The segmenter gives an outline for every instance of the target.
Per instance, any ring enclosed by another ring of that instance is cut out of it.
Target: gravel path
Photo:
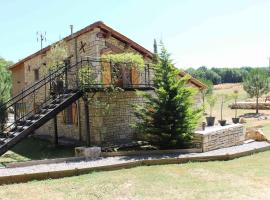
[[[13,175],[27,174],[43,172],[59,171],[63,170],[74,169],[80,169],[94,167],[105,166],[125,163],[143,160],[163,159],[170,158],[184,158],[188,157],[207,156],[213,156],[231,154],[243,152],[266,147],[270,147],[270,143],[266,142],[254,142],[250,143],[232,147],[220,149],[202,153],[178,154],[163,155],[153,156],[121,156],[117,157],[99,158],[99,159],[75,162],[66,162],[54,164],[44,164],[24,167],[10,168],[4,168],[0,169],[0,177],[8,176]]]

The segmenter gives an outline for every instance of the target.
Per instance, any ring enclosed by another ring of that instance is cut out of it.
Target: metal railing
[[[40,80],[34,83],[6,102],[0,105],[0,109],[6,111],[7,114],[10,110],[14,110],[14,123],[4,128],[3,132],[7,132],[11,130],[21,122],[29,118],[37,113],[46,105],[51,103],[56,96],[73,91],[77,91],[81,90],[85,92],[90,92],[93,90],[101,90],[107,87],[119,87],[125,89],[146,89],[152,87],[152,83],[150,73],[150,66],[146,65],[142,68],[139,69],[131,63],[113,63],[112,61],[88,59],[82,59],[77,63],[71,64],[70,61],[66,61],[62,64],[56,67]]]

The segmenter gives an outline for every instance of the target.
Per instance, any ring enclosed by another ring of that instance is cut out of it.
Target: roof
[[[67,41],[68,41],[74,38],[78,37],[83,34],[91,31],[96,28],[99,28],[105,32],[110,34],[117,39],[127,44],[129,44],[130,47],[136,50],[146,56],[150,58],[152,58],[153,57],[153,53],[143,47],[125,36],[111,28],[102,22],[102,21],[98,21],[76,32],[72,35],[70,35],[66,37],[62,40]],[[9,69],[12,69],[18,66],[28,60],[36,56],[44,53],[50,49],[53,44],[52,44],[32,54],[16,63],[9,67]]]
[[[193,77],[187,73],[183,71],[180,71],[179,74],[181,77],[185,77],[183,76],[188,75],[191,77],[189,81],[190,81],[190,83],[194,84],[196,86],[201,90],[207,89],[208,87],[208,86],[204,84],[200,81],[197,79]]]

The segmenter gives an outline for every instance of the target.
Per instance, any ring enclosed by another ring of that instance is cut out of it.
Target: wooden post
[[[54,118],[54,134],[55,132],[54,137],[54,143],[56,147],[58,144],[58,135],[57,120],[57,114]]]
[[[86,132],[86,145],[89,146],[90,146],[91,143],[90,138],[90,127],[89,112],[89,107],[88,102],[89,104],[88,97],[86,94],[83,98],[84,102],[85,116]]]
[[[81,115],[80,117],[81,112],[81,108],[80,101],[81,103],[80,99],[78,99],[77,104],[77,119],[78,123],[79,135],[79,141],[82,141],[82,134],[81,119]]]

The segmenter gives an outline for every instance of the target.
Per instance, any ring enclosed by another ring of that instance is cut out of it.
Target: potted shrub
[[[221,113],[220,112],[221,116],[220,120],[218,120],[218,121],[221,126],[225,126],[226,124],[226,120],[223,119],[223,109],[224,103],[228,101],[229,100],[229,96],[226,94],[222,94],[220,95],[221,105],[220,109]]]
[[[235,90],[231,95],[231,96],[234,100],[234,104],[236,104],[239,96],[239,94],[238,90]],[[232,121],[234,124],[239,123],[240,119],[241,118],[237,117],[237,107],[235,110],[235,116],[236,117],[232,118]]]
[[[215,121],[215,117],[212,116],[213,107],[214,107],[217,100],[217,97],[214,95],[208,95],[206,99],[209,106],[210,114],[210,116],[206,117],[207,126],[213,126]]]

